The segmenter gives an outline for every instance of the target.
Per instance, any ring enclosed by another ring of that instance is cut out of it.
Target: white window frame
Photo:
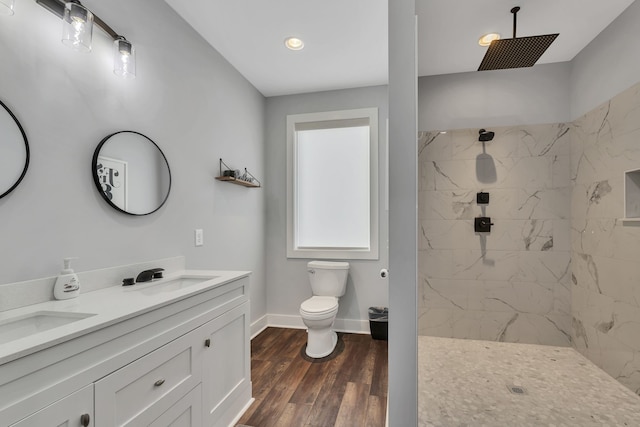
[[[379,206],[378,183],[378,108],[363,108],[359,109],[289,115],[287,117],[287,258],[328,259],[347,259],[375,260],[379,259]],[[340,122],[357,120],[364,119],[368,120],[370,131],[370,163],[369,167],[370,175],[370,248],[299,248],[295,246],[296,214],[295,198],[296,182],[296,130],[300,128],[313,129],[316,123],[318,129],[332,127],[330,121],[336,121]]]

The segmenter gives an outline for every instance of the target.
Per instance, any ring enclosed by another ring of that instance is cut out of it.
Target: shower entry
[[[640,425],[640,343],[637,332],[640,321],[637,254],[640,249],[640,228],[636,217],[628,218],[626,206],[629,175],[640,168],[638,113],[640,109],[640,82],[573,122],[419,133],[419,403],[419,419],[426,425],[481,425]]]

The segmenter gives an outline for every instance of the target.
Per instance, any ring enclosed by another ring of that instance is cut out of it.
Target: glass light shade
[[[63,19],[63,24],[62,43],[70,47],[75,50],[86,52],[90,52],[91,48],[93,25],[93,14],[83,6],[77,3],[70,2],[65,4],[65,9]]]
[[[133,45],[125,39],[121,38],[114,41],[114,74],[124,78],[135,78],[136,74],[135,49]]]
[[[14,0],[0,0],[0,15],[7,15],[9,16],[14,14]]]

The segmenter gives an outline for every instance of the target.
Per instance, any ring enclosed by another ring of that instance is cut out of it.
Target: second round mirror
[[[120,131],[105,137],[99,144],[94,153],[92,164],[93,179],[99,192],[105,201],[119,211],[132,215],[145,215],[155,212],[164,204],[168,197],[171,185],[171,177],[169,165],[163,152],[151,139],[140,133],[132,131]]]

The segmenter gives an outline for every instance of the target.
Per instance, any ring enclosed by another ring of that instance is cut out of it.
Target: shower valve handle
[[[491,218],[489,217],[476,217],[474,223],[474,231],[477,232],[491,232],[491,228],[494,224],[495,223],[491,222]]]

